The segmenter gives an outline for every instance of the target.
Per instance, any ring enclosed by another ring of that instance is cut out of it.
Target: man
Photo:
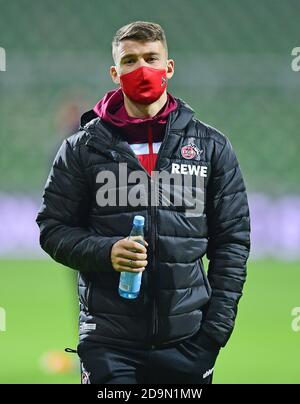
[[[78,285],[80,304],[80,341],[77,352],[82,360],[82,383],[192,383],[196,384],[211,383],[214,365],[220,349],[226,344],[233,330],[238,305],[246,275],[246,263],[249,253],[249,212],[245,187],[239,165],[231,145],[226,136],[195,118],[193,111],[185,102],[167,92],[167,83],[174,74],[174,61],[168,58],[166,38],[159,24],[137,21],[119,29],[113,40],[113,56],[115,65],[110,68],[111,79],[120,87],[107,93],[93,109],[82,116],[80,130],[63,143],[56,157],[46,185],[42,205],[37,218],[41,233],[40,242],[43,249],[57,261],[78,271]],[[138,272],[143,270],[141,291],[136,299],[124,299],[118,293],[120,271]],[[136,242],[126,239],[131,229],[133,217],[137,214],[145,217],[145,247]],[[140,203],[131,203],[134,189],[131,178],[143,174],[146,179],[140,188]],[[159,187],[151,187],[161,173],[173,176],[173,185],[160,183]],[[192,205],[185,199],[178,203],[183,191],[197,195]],[[204,270],[202,259],[205,253],[209,259],[208,278]],[[153,194],[157,188],[159,203],[153,203]],[[128,196],[125,203],[120,200]]]

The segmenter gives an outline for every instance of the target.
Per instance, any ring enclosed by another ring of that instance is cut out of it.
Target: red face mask
[[[128,98],[138,103],[143,104],[150,104],[154,102],[160,98],[167,86],[166,69],[158,69],[142,66],[129,73],[123,74],[120,77],[121,88]]]

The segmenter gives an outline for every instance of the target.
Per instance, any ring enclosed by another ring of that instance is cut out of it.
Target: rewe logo
[[[196,175],[202,177],[207,177],[207,166],[203,166],[186,164],[182,164],[172,163],[172,169],[171,173],[173,174]]]
[[[6,53],[4,48],[0,47],[0,72],[3,71],[3,72],[6,71]]]
[[[6,312],[4,308],[0,307],[0,332],[5,332],[6,330]]]

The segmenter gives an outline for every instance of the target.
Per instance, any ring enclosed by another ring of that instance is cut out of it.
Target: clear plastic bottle
[[[119,296],[129,299],[134,299],[138,296],[140,289],[142,277],[142,272],[129,272],[125,271],[120,273],[119,290]],[[132,229],[130,233],[129,238],[144,245],[144,226],[145,218],[138,215],[134,217]]]

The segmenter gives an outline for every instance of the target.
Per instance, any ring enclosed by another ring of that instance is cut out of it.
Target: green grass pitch
[[[79,372],[51,374],[46,372],[40,365],[40,359],[44,352],[54,350],[62,351],[66,347],[77,348],[77,313],[78,305],[74,295],[76,291],[74,273],[51,261],[45,260],[0,260],[0,306],[6,310],[6,332],[0,332],[0,383],[79,383]],[[300,307],[300,263],[268,260],[248,262],[248,278],[240,304],[235,330],[225,349],[221,350],[215,369],[214,383],[300,383],[300,332],[293,331],[291,325],[293,318],[291,312],[294,307]]]

